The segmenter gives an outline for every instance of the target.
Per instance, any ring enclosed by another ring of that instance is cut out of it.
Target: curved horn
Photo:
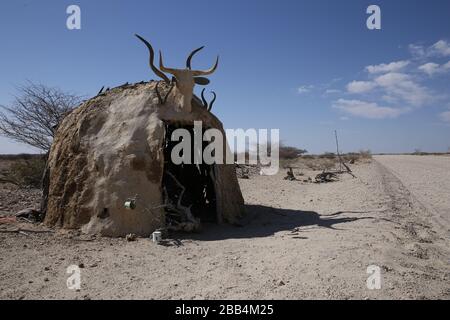
[[[207,70],[201,71],[203,70],[198,70],[192,71],[194,77],[195,76],[203,76],[212,74],[216,69],[218,65],[219,60],[219,56],[218,55],[214,66],[211,68]]]
[[[209,106],[208,111],[212,111],[211,110],[215,101],[217,97],[215,92],[213,91],[210,92],[214,95],[214,97],[210,103]]]
[[[213,105],[217,97],[215,92],[213,91],[210,92],[214,95],[212,96],[214,96],[212,100],[208,105],[208,103],[205,98],[204,95],[205,90],[204,88],[201,92],[201,97],[203,104],[204,108],[205,108],[209,111],[211,111]]]
[[[191,69],[191,60],[192,58],[196,53],[204,48],[204,46],[200,47],[192,51],[188,57],[186,61],[186,69],[187,67],[190,71]]]
[[[168,77],[157,68],[154,64],[154,51],[150,43],[146,40],[137,34],[134,35],[139,39],[146,45],[148,49],[150,54],[149,61],[150,66],[154,73],[161,78],[167,83],[171,82],[170,81]]]
[[[203,88],[203,90],[201,92],[201,97],[203,104],[204,108],[206,108],[207,110],[208,106],[208,103],[205,98],[204,95],[205,88]]]
[[[162,52],[160,51],[159,50],[160,67],[160,69],[164,72],[170,73],[176,77],[177,73],[178,70],[176,69],[168,68],[164,67],[163,63]]]

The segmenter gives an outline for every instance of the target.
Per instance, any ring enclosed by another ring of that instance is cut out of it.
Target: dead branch
[[[194,229],[194,230],[198,228],[201,222],[193,216],[191,210],[191,206],[187,207],[182,204],[182,200],[186,189],[170,171],[165,172],[168,174],[181,189],[181,192],[178,198],[177,203],[175,206],[168,201],[167,190],[165,190],[166,199],[167,203],[165,205],[166,208],[175,212],[182,216],[186,220],[188,221],[189,227],[185,222],[181,222],[173,221],[177,224],[183,229],[188,230]]]

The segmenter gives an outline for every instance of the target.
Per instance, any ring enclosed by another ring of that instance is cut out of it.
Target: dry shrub
[[[25,160],[18,160],[12,163],[9,168],[0,173],[0,182],[11,183],[20,187],[28,187],[39,188],[41,185],[41,181],[45,167],[45,159],[42,157],[38,157]]]
[[[324,159],[336,159],[336,157],[337,157],[335,153],[330,152],[326,152],[318,156],[319,158]]]
[[[359,154],[362,159],[372,159],[372,154],[370,150],[368,149],[366,150],[361,150],[360,149]]]
[[[301,164],[307,168],[316,171],[326,171],[330,170],[334,168],[336,164],[336,159],[322,158],[319,156],[307,156],[309,157],[303,156],[299,161],[300,165]]]
[[[300,149],[295,147],[287,146],[281,143],[279,149],[279,158],[282,159],[296,159],[303,155],[303,154],[307,153],[307,150],[303,149]]]
[[[357,162],[360,158],[361,157],[360,153],[348,153],[341,156],[343,157],[344,162],[349,163],[353,163]]]
[[[356,152],[349,153],[342,155],[344,162],[352,164],[358,162],[368,161],[368,160],[372,159],[372,154],[370,150],[360,150],[359,152],[355,153]]]

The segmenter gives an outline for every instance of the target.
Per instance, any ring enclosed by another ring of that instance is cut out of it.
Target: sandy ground
[[[0,299],[105,299],[109,298],[180,299],[409,299],[450,298],[449,216],[450,212],[450,157],[378,156],[373,162],[352,166],[357,179],[344,174],[339,182],[319,184],[283,180],[284,172],[269,177],[259,176],[239,181],[247,204],[248,215],[241,226],[228,226],[206,225],[200,234],[174,236],[162,245],[155,245],[148,238],[130,242],[123,239],[96,238],[69,232],[42,233],[36,234],[0,233]],[[66,268],[72,264],[81,265],[81,289],[77,291],[66,289]],[[381,289],[369,290],[366,285],[368,265],[377,265],[381,271]],[[16,227],[3,223],[2,229]],[[26,223],[23,228],[39,228]],[[313,177],[313,172],[303,171],[305,175]]]

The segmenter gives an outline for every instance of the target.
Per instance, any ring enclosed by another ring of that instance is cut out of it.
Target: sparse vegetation
[[[18,88],[19,93],[10,106],[0,106],[5,111],[0,111],[0,134],[8,138],[31,146],[46,152],[49,150],[57,127],[67,113],[77,106],[81,101],[81,97],[62,91],[56,88],[51,88],[41,84],[35,84],[30,82],[26,85]]]
[[[279,148],[279,159],[282,167],[288,166],[289,163],[293,163],[299,158],[303,156],[304,158],[304,154],[307,153],[307,150],[298,148],[296,147],[288,146],[281,142]],[[245,157],[245,162],[248,163],[250,156],[250,151],[246,150],[248,151],[240,153],[235,153],[234,158],[236,162],[239,156]],[[271,147],[270,142],[267,146],[267,155],[271,157]],[[254,158],[259,160],[259,156],[253,153]]]
[[[283,168],[299,166],[304,166],[309,169],[317,171],[331,170],[335,168],[339,164],[338,158],[336,154],[331,152],[326,152],[319,155],[305,155],[292,161],[284,161],[280,160],[281,164]],[[353,152],[340,155],[344,162],[350,164],[354,164],[360,162],[368,161],[372,158],[372,154],[370,150],[361,150],[358,152]]]
[[[0,173],[0,182],[5,183],[10,183],[22,188],[28,187],[39,188],[41,184],[41,181],[45,167],[45,160],[43,156],[32,156],[27,159],[19,159],[13,161],[9,168],[3,169]]]
[[[303,154],[307,153],[307,150],[294,147],[285,145],[282,142],[280,145],[279,151],[279,155],[280,159],[296,159],[303,155]]]

